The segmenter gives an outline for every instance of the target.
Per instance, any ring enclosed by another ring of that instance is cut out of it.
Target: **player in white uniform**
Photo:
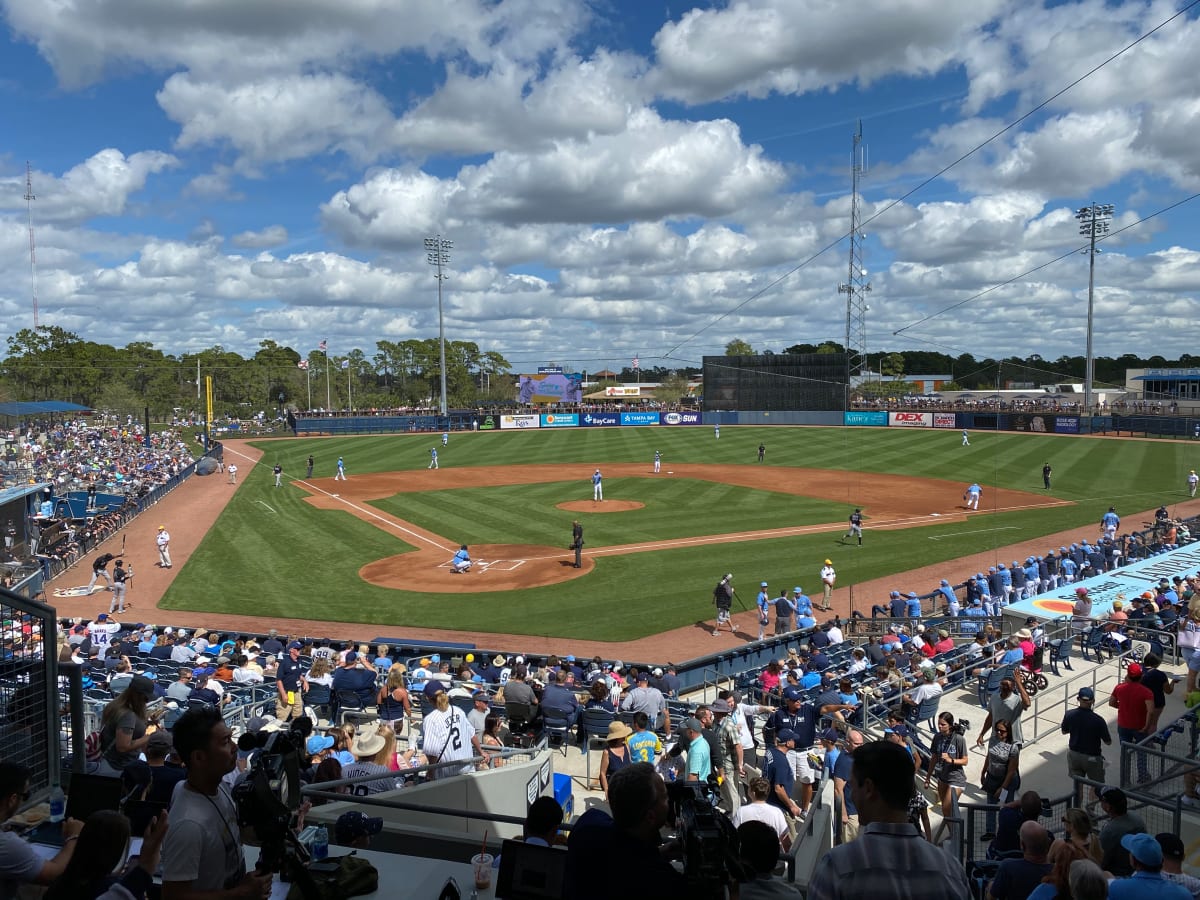
[[[968,488],[964,496],[968,510],[978,510],[982,492],[981,486],[976,483],[972,483]]]
[[[442,763],[460,760],[467,761],[461,766],[448,766],[433,771],[432,777],[441,779],[471,772],[474,765],[469,761],[476,755],[483,756],[478,737],[466,714],[450,704],[447,694],[439,689],[434,698],[435,709],[424,715],[422,722],[422,751],[431,763]]]
[[[1189,496],[1194,498],[1197,493],[1197,488],[1200,483],[1200,476],[1198,476],[1195,470],[1191,470],[1187,479],[1187,481]]]
[[[431,459],[428,468],[431,469],[439,469],[437,451],[436,447],[430,449]]]
[[[346,480],[345,469],[343,458],[339,457],[337,461],[336,468],[335,480]]]
[[[164,525],[160,525],[157,532],[156,543],[159,556],[158,566],[169,569],[173,566],[169,551],[170,536]]]
[[[444,447],[448,446],[448,442],[449,436],[448,432],[443,432],[442,437],[442,446]]]
[[[823,591],[823,603],[822,610],[827,611],[831,609],[831,595],[836,579],[836,573],[831,560],[826,559],[823,566],[820,571],[819,576],[821,580]]]
[[[965,428],[962,432],[962,446],[970,446],[969,437],[969,433]]]
[[[593,491],[593,498],[594,502],[603,500],[602,474],[597,467],[592,477]]]
[[[654,471],[656,474],[661,472],[661,453],[658,449],[654,453]],[[1193,494],[1194,496],[1194,489]]]

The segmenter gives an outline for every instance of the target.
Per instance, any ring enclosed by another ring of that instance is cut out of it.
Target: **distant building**
[[[1193,401],[1200,400],[1200,368],[1147,368],[1147,369],[1126,369],[1126,391],[1144,400],[1159,401]]]

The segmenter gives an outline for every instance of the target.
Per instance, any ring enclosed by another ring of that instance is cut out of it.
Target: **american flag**
[[[632,366],[635,370],[640,368],[640,361],[638,357],[634,356],[632,360]]]
[[[309,364],[308,360],[300,360],[297,364],[298,368],[303,370],[307,370],[309,368]]]
[[[327,340],[323,340],[318,344],[318,349],[323,352],[327,351]]]

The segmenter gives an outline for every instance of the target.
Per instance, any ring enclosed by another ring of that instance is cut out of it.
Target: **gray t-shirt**
[[[0,900],[14,900],[21,885],[35,882],[43,868],[43,862],[27,842],[13,832],[0,832]]]
[[[995,722],[1003,719],[1009,721],[1011,732],[1011,742],[1018,744],[1024,743],[1020,719],[1023,708],[1022,700],[1018,692],[1014,691],[1006,698],[1002,698],[999,692],[994,693],[989,700],[989,711],[992,717],[993,727]]]
[[[240,882],[246,871],[234,804],[228,788],[221,785],[216,796],[207,796],[189,788],[186,782],[180,782],[175,789],[171,806],[171,822],[162,850],[162,882],[187,882],[194,891],[213,891],[231,888]]]
[[[374,781],[360,782],[350,786],[351,792],[357,796],[362,796],[395,790],[398,786],[397,775],[385,766],[368,761],[360,761],[354,764],[342,767],[342,778],[357,778],[369,775],[379,775],[384,776]]]
[[[114,729],[110,730],[106,728],[103,737],[105,748],[103,758],[112,768],[123,771],[126,766],[139,759],[140,751],[135,750],[123,753],[117,750],[116,739],[117,733],[124,729],[132,732],[132,740],[136,741],[142,738],[146,733],[147,723],[130,710],[125,710],[117,721]]]

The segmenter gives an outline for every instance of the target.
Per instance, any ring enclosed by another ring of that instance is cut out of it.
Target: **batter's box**
[[[481,560],[477,559],[472,561],[471,573],[482,573],[492,570],[506,572],[516,571],[528,561],[524,559],[513,559]],[[438,568],[450,569],[453,563],[448,562],[440,564]]]

